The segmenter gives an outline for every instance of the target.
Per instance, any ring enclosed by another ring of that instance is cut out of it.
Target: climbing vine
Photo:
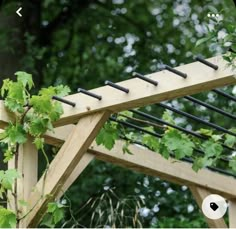
[[[58,102],[51,99],[53,95],[61,96],[66,96],[70,91],[69,87],[60,85],[55,87],[43,88],[35,95],[31,95],[30,92],[34,85],[31,74],[23,72],[16,72],[17,82],[8,79],[4,80],[1,90],[1,95],[4,99],[4,103],[9,112],[14,113],[14,117],[1,134],[0,132],[0,141],[3,145],[4,151],[4,162],[6,163],[14,157],[15,163],[15,169],[10,169],[6,171],[0,171],[0,199],[7,199],[7,203],[10,204],[8,197],[10,192],[14,198],[15,212],[2,207],[0,209],[0,227],[17,227],[19,220],[25,217],[19,210],[19,206],[23,204],[27,204],[26,200],[19,200],[15,190],[17,190],[17,178],[21,178],[22,174],[18,170],[19,150],[21,145],[27,142],[28,136],[33,137],[33,142],[36,148],[43,153],[47,166],[46,170],[48,169],[49,161],[44,148],[44,141],[43,134],[47,131],[53,131],[53,122],[57,121],[63,113],[62,105]],[[51,225],[55,225],[58,221],[62,219],[62,205],[57,203],[50,203],[48,206],[48,210],[47,221],[51,220]]]

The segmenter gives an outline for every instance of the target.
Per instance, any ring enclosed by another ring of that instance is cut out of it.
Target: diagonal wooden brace
[[[47,171],[41,178],[35,187],[29,198],[28,203],[29,201],[28,215],[23,219],[22,225],[25,227],[36,227],[44,215],[47,209],[47,204],[55,198],[59,194],[61,189],[81,159],[83,155],[87,150],[96,136],[100,129],[108,118],[110,114],[109,112],[100,112],[81,118],[78,123],[69,135],[65,142],[51,163]]]

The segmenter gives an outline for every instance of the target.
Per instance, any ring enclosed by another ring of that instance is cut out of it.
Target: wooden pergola
[[[201,209],[202,200],[209,194],[220,194],[229,201],[229,228],[236,227],[236,179],[207,169],[202,169],[197,173],[192,170],[190,162],[178,161],[178,163],[173,163],[173,159],[166,160],[160,155],[142,147],[135,145],[130,145],[129,148],[134,155],[124,154],[122,150],[124,142],[121,140],[117,141],[113,149],[109,151],[102,146],[97,146],[94,140],[100,130],[111,114],[129,109],[135,108],[205,91],[224,86],[235,84],[236,82],[235,74],[231,68],[228,68],[226,63],[220,55],[206,60],[218,66],[217,71],[198,62],[180,66],[174,69],[186,74],[188,78],[176,76],[173,72],[165,70],[144,76],[159,83],[154,85],[139,78],[134,78],[115,84],[129,89],[129,93],[123,93],[108,86],[101,87],[88,91],[101,96],[102,100],[97,100],[81,93],[74,94],[64,98],[77,104],[74,108],[63,103],[64,114],[55,124],[55,133],[45,133],[45,142],[48,144],[61,147],[59,151],[51,163],[46,175],[43,175],[38,181],[38,153],[30,138],[27,143],[22,146],[20,150],[18,170],[23,174],[22,178],[18,180],[18,187],[17,194],[19,199],[23,199],[30,204],[26,207],[22,207],[21,211],[26,212],[30,210],[29,214],[20,222],[20,227],[37,227],[37,226],[47,210],[47,205],[51,200],[61,197],[70,186],[92,160],[97,159],[112,163],[135,170],[148,175],[156,176],[171,182],[188,186]],[[0,128],[4,128],[10,120],[14,120],[14,117],[6,110],[2,101],[0,101]],[[205,219],[210,227],[228,228],[223,218],[217,220]],[[14,159],[7,165],[14,169]]]

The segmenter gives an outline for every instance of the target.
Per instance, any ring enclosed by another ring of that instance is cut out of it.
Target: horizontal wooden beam
[[[71,107],[67,105],[63,104],[64,113],[59,121],[55,122],[55,126],[60,126],[77,122],[81,116],[91,113],[103,110],[108,110],[112,112],[117,112],[128,109],[144,106],[179,97],[192,94],[235,83],[236,80],[233,76],[234,74],[232,69],[226,67],[227,62],[220,56],[210,58],[206,60],[219,66],[219,70],[215,70],[206,66],[199,62],[195,62],[190,64],[179,66],[176,69],[185,73],[189,76],[186,79],[166,70],[147,75],[145,76],[158,82],[158,86],[155,86],[140,79],[135,78],[117,83],[116,84],[129,89],[129,93],[125,93],[108,86],[100,87],[89,91],[96,94],[102,96],[102,100],[98,100],[81,93],[73,94],[64,98],[76,103],[76,107]],[[9,121],[6,110],[4,111],[3,103],[0,103],[0,127]]]
[[[175,159],[171,159],[167,160],[157,153],[151,151],[143,147],[135,145],[130,145],[129,148],[134,155],[124,154],[122,150],[124,142],[118,140],[111,152],[102,146],[98,146],[94,142],[88,151],[88,152],[96,156],[97,159],[101,160],[122,166],[148,175],[160,177],[162,179],[175,183],[189,186],[193,185],[197,185],[201,187],[206,188],[212,191],[212,193],[216,193],[225,197],[225,198],[232,199],[236,197],[235,186],[236,188],[236,179],[231,177],[214,172],[207,169],[200,169],[197,173],[191,169],[192,164],[187,162],[180,161]]]
[[[135,145],[130,145],[129,148],[135,155],[123,154],[122,148],[123,146],[123,141],[117,141],[114,148],[110,151],[106,149],[102,146],[97,146],[95,142],[91,145],[88,151],[89,154],[95,155],[97,159],[109,162],[141,172],[148,175],[157,176],[168,181],[175,183],[186,185],[195,185],[204,187],[212,190],[212,192],[220,194],[226,198],[231,199],[236,198],[236,194],[235,190],[236,184],[236,179],[231,177],[214,172],[207,169],[202,169],[197,173],[192,170],[190,163],[180,161],[173,159],[167,160],[157,153],[155,153],[145,148]],[[51,143],[58,145],[62,144],[68,135],[74,127],[73,125],[68,125],[66,128],[62,127],[56,128],[54,133],[48,133],[49,139]],[[76,178],[77,177],[76,172],[73,176]],[[69,184],[67,187],[71,186]],[[63,188],[66,190],[66,187]]]

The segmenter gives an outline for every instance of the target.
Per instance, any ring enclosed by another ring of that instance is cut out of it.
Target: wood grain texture
[[[63,125],[76,123],[80,117],[88,114],[104,110],[108,110],[112,112],[116,112],[128,109],[144,106],[155,103],[201,92],[209,90],[214,88],[236,83],[232,69],[226,67],[226,63],[221,56],[206,59],[220,67],[217,71],[197,62],[177,67],[176,69],[188,74],[188,76],[186,80],[166,70],[147,75],[145,76],[157,81],[159,84],[157,87],[141,80],[137,78],[135,78],[117,83],[117,84],[131,90],[128,94],[114,89],[108,86],[100,87],[89,91],[102,96],[102,100],[100,101],[83,94],[79,93],[64,97],[77,104],[75,108],[63,104],[64,113],[59,121],[55,122],[55,126],[63,126]],[[3,126],[9,120],[4,111],[4,107],[2,107],[2,103],[0,103],[0,126]]]
[[[73,171],[69,177],[66,181],[57,197],[57,199],[60,199],[61,197],[67,190],[75,181],[81,174],[84,170],[90,163],[96,157],[93,154],[85,153]]]
[[[46,174],[43,175],[35,187],[28,200],[29,204],[29,209],[33,209],[23,221],[23,225],[27,227],[36,227],[39,223],[46,211],[48,202],[49,202],[56,197],[67,180],[70,176],[81,159],[83,155],[87,150],[96,136],[98,132],[108,118],[110,114],[109,112],[101,112],[81,118],[78,123],[70,134],[65,142],[51,163]]]
[[[191,186],[189,187],[200,209],[201,209],[202,203],[205,197],[213,193],[209,190],[198,186]],[[210,219],[204,216],[207,223],[210,228],[228,228],[228,227],[225,222],[223,218],[222,218],[215,220]]]
[[[20,176],[22,177],[17,180],[17,196],[18,200],[23,200],[27,202],[28,199],[34,187],[38,180],[38,152],[36,148],[29,139],[25,144],[24,144],[20,146],[19,151],[18,168],[18,172],[22,175]],[[20,217],[22,217],[26,212],[26,208],[23,206],[18,204],[18,208],[20,212]],[[8,162],[8,169],[15,169],[15,158],[12,159],[12,160]],[[15,209],[15,204],[13,196],[9,195],[10,203],[10,208]],[[24,225],[20,224],[20,227],[24,227]]]
[[[229,228],[236,228],[236,198],[230,201],[229,202]]]

